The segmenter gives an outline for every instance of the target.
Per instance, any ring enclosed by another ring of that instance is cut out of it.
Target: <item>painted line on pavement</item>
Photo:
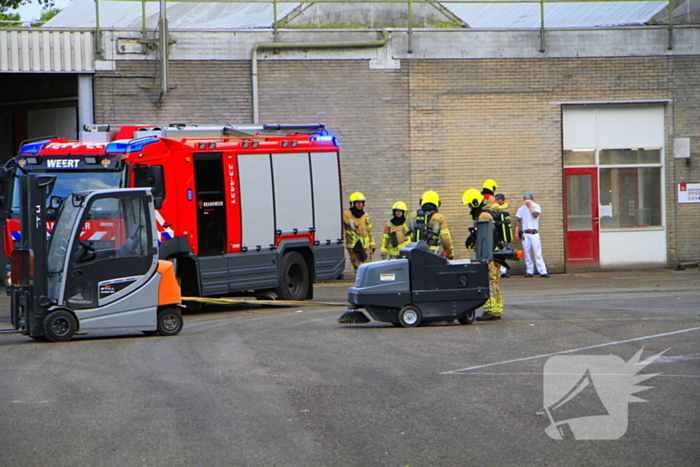
[[[474,370],[514,363],[546,358],[556,355],[560,355],[578,352],[580,351],[601,348],[620,344],[633,342],[668,336],[691,332],[700,330],[700,327],[686,329],[667,333],[653,335],[613,342],[563,351],[547,354],[511,360],[476,366],[467,368],[443,372],[439,373],[444,375],[457,374]]]
[[[478,372],[470,372],[469,375],[477,375],[500,376],[542,376],[556,375],[581,376],[578,374],[554,373],[516,373],[506,372],[500,373]],[[665,377],[688,378],[700,378],[700,375],[675,375],[665,374],[659,373],[661,374],[655,374],[654,377]],[[612,374],[590,373],[596,376],[614,376],[629,377],[629,374]]]

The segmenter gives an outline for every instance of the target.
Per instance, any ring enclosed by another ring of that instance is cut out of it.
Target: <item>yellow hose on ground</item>
[[[198,297],[182,297],[182,301],[198,302],[200,303],[218,305],[242,305],[265,306],[279,307],[318,306],[347,306],[347,303],[331,302],[305,301],[277,300],[238,299],[232,298],[220,298]]]

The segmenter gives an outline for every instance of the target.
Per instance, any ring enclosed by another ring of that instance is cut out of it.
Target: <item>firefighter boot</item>
[[[482,315],[475,318],[476,321],[491,321],[500,320],[502,316],[493,315],[489,313],[485,312]]]
[[[501,319],[502,309],[502,304],[499,308],[499,304],[494,297],[490,297],[486,302],[483,307],[483,313],[480,317],[476,317],[476,321],[493,321]]]

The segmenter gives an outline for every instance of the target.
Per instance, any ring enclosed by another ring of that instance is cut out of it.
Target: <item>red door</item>
[[[565,213],[566,243],[566,262],[567,270],[599,267],[599,223],[598,174],[596,168],[564,168],[564,187],[565,197],[564,201]]]

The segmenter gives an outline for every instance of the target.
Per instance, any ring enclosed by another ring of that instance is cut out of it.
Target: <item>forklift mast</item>
[[[53,175],[30,175],[20,178],[21,188],[20,193],[27,198],[22,200],[21,221],[22,240],[19,248],[13,251],[11,262],[12,268],[12,289],[13,301],[18,306],[13,306],[11,312],[11,320],[15,329],[25,329],[24,333],[32,337],[39,337],[43,335],[42,324],[47,308],[51,303],[47,296],[47,274],[34,274],[35,271],[46,271],[47,248],[48,244],[46,226],[47,201],[56,179]]]

